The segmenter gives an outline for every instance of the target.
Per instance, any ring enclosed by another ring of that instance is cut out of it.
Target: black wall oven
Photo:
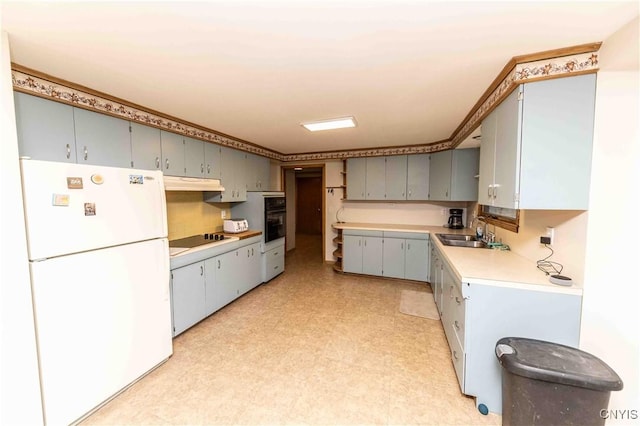
[[[281,238],[285,237],[286,233],[286,204],[285,197],[275,196],[277,197],[266,196],[264,199],[265,234],[265,243]]]

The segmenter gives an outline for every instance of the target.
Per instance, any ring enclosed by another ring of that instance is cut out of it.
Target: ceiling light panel
[[[311,132],[317,131],[337,129],[346,128],[356,127],[356,122],[354,117],[345,117],[341,118],[333,119],[302,123],[300,124],[304,127]]]

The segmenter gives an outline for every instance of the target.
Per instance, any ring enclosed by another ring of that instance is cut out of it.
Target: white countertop
[[[443,245],[434,234],[439,233],[472,234],[470,229],[455,230],[438,226],[406,225],[370,223],[333,223],[333,229],[352,229],[401,232],[426,233],[433,234],[431,241],[435,244],[451,266],[455,275],[463,282],[482,285],[488,285],[558,293],[582,295],[582,288],[575,283],[571,286],[562,286],[550,283],[547,276],[536,267],[536,262],[525,258],[511,251],[448,246]]]

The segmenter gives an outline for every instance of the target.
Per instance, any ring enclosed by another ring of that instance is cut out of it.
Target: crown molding
[[[598,51],[602,43],[598,42],[513,57],[505,66],[448,139],[424,144],[401,146],[375,147],[358,149],[307,153],[284,154],[226,134],[194,124],[81,85],[12,63],[12,81],[14,90],[125,119],[209,142],[259,155],[282,162],[315,161],[347,158],[429,153],[455,148],[469,136],[481,123],[484,118],[513,90],[520,84],[528,82],[598,72]]]

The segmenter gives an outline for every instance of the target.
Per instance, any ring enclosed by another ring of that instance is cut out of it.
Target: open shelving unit
[[[338,235],[332,240],[334,244],[338,247],[333,251],[333,255],[336,260],[333,266],[334,271],[342,273],[343,271],[343,267],[342,260],[343,256],[342,251],[343,238],[342,233],[342,229],[337,229]]]

